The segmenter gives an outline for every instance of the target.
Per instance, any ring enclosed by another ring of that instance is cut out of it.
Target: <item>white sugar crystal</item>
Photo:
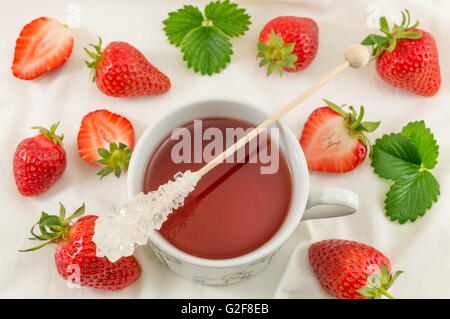
[[[114,262],[125,256],[129,256],[133,254],[135,248],[140,245],[145,245],[150,236],[154,230],[159,230],[162,225],[167,219],[168,215],[175,209],[183,205],[185,199],[194,189],[201,177],[198,173],[189,171],[175,174],[174,180],[162,185],[155,191],[149,192],[148,194],[140,193],[135,196],[132,200],[124,205],[114,214],[97,218],[93,240],[96,244],[97,248],[97,256],[102,257],[106,256],[110,261]]]

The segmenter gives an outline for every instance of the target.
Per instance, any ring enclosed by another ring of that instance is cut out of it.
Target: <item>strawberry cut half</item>
[[[373,132],[380,124],[380,122],[362,122],[364,114],[364,107],[360,108],[359,115],[352,106],[349,106],[350,112],[345,112],[342,108],[327,100],[324,100],[327,106],[316,109],[309,117],[305,125],[300,139],[300,143],[305,154],[307,161],[309,170],[341,173],[351,171],[363,162],[367,154],[367,149],[371,150],[370,144],[363,132]]]
[[[82,120],[77,139],[79,155],[84,160],[92,165],[105,167],[96,174],[102,177],[114,172],[117,177],[120,177],[122,171],[127,171],[132,151],[135,144],[135,134],[134,129],[130,121],[124,117],[104,109],[89,112]]]
[[[16,41],[12,71],[14,76],[20,79],[29,80],[33,79],[45,73],[53,70],[59,67],[66,62],[72,52],[74,40],[70,31],[66,25],[62,24],[57,20],[53,18],[42,17],[32,21],[24,27]]]

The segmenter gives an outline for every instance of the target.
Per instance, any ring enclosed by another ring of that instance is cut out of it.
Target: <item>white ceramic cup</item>
[[[271,126],[279,128],[279,146],[288,163],[291,174],[292,184],[292,196],[289,210],[286,219],[276,234],[262,246],[255,250],[239,257],[221,260],[200,258],[186,253],[173,246],[156,231],[150,236],[150,244],[155,253],[162,262],[174,272],[182,277],[197,283],[212,285],[226,285],[247,279],[258,273],[268,266],[282,245],[294,231],[301,220],[342,216],[354,213],[358,208],[359,200],[356,194],[348,190],[337,188],[326,188],[315,190],[310,190],[309,181],[309,174],[304,154],[296,137],[292,132],[281,120]],[[131,160],[128,173],[128,194],[130,199],[143,190],[145,170],[154,152],[174,128],[180,127],[197,119],[216,117],[234,118],[244,120],[257,125],[265,120],[269,115],[259,108],[248,103],[227,99],[217,98],[192,102],[181,107],[147,128],[136,145]],[[307,209],[321,205],[329,205],[313,212]]]

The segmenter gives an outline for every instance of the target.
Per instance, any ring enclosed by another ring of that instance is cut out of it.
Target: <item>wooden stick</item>
[[[201,176],[203,176],[216,166],[221,163],[227,158],[233,154],[239,149],[258,136],[261,132],[272,124],[311,95],[328,82],[350,66],[357,68],[361,67],[367,64],[370,58],[367,50],[359,45],[354,45],[347,49],[344,62],[342,63],[333,70],[318,81],[300,95],[267,119],[249,133],[232,145],[199,170],[196,172]]]

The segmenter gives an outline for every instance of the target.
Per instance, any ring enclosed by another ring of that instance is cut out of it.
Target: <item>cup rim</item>
[[[299,224],[304,212],[309,192],[309,175],[305,156],[297,139],[293,133],[281,119],[274,123],[279,127],[285,137],[287,146],[284,150],[285,156],[288,161],[293,160],[298,161],[300,166],[304,168],[299,181],[299,188],[302,190],[300,194],[292,194],[291,204],[285,220],[280,228],[271,239],[264,244],[253,251],[240,256],[227,259],[209,259],[191,255],[177,248],[170,243],[158,232],[154,231],[149,239],[152,244],[168,254],[182,261],[199,266],[214,268],[223,268],[236,266],[254,262],[277,250],[290,236]],[[130,162],[127,178],[127,184],[129,201],[142,189],[138,186],[136,190],[135,180],[138,175],[144,172],[137,172],[136,164],[138,160],[148,161],[150,159],[144,158],[140,158],[145,151],[151,155],[154,150],[144,151],[142,149],[147,139],[152,138],[152,132],[157,124],[164,121],[168,121],[175,116],[185,108],[193,107],[197,104],[207,102],[211,103],[224,102],[234,103],[243,105],[255,112],[263,113],[265,116],[269,117],[266,111],[251,102],[244,99],[240,99],[218,96],[200,98],[181,103],[172,111],[165,115],[157,122],[150,124],[144,131],[135,146]],[[284,228],[287,219],[290,214],[296,215],[294,220]],[[296,183],[292,171],[291,172],[291,179],[293,184]]]

